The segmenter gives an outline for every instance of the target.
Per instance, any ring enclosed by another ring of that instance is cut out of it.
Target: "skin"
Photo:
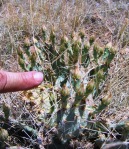
[[[20,72],[16,73],[12,72],[0,71],[0,93],[13,92],[25,90],[31,89],[41,84],[43,80],[43,74],[40,72],[33,71],[31,72],[24,72],[18,73]]]

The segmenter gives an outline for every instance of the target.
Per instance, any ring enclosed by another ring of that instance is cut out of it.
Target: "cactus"
[[[9,135],[7,130],[0,128],[0,148],[6,148],[6,145],[5,141],[7,141]]]
[[[42,114],[39,116],[41,121],[46,122],[49,127],[56,127],[58,131],[55,135],[59,138],[64,142],[74,137],[77,137],[90,125],[86,122],[91,119],[91,112],[92,116],[99,113],[109,105],[111,98],[111,94],[109,93],[103,98],[100,104],[95,107],[93,106],[89,107],[86,103],[88,96],[92,95],[94,99],[102,90],[101,85],[105,80],[108,73],[108,69],[115,55],[114,47],[108,44],[108,45],[104,47],[100,47],[96,42],[95,37],[87,38],[86,39],[84,31],[80,31],[80,33],[72,33],[70,37],[63,36],[60,40],[61,41],[57,40],[56,35],[54,28],[51,29],[50,36],[47,32],[45,26],[43,26],[42,31],[42,36],[43,40],[33,39],[33,43],[30,43],[28,39],[25,40],[23,47],[18,49],[18,54],[19,66],[26,71],[34,70],[38,71],[42,71],[44,74],[44,82],[39,88],[42,86],[44,89],[39,91],[40,97],[44,100],[45,91],[47,92],[49,105],[50,106],[46,107],[50,109],[47,112],[42,109],[42,101],[39,105],[41,108]],[[46,116],[51,116],[51,118]]]
[[[10,115],[10,109],[9,105],[8,105],[4,103],[3,104],[3,108],[4,116],[5,120],[8,120]]]

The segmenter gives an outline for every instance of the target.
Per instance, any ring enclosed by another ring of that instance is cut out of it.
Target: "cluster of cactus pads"
[[[110,43],[103,47],[99,45],[94,37],[86,37],[83,30],[77,33],[73,32],[70,36],[63,35],[61,39],[57,38],[54,28],[52,28],[50,33],[47,33],[45,25],[42,30],[42,36],[33,38],[26,37],[23,46],[18,49],[18,58],[19,64],[23,70],[28,71],[39,71],[43,72],[44,76],[44,82],[39,87],[35,89],[38,93],[34,100],[34,102],[38,101],[38,97],[40,97],[39,103],[40,109],[39,120],[44,122],[49,128],[56,128],[55,136],[60,139],[64,142],[72,138],[77,137],[83,134],[86,129],[93,129],[94,121],[92,124],[92,119],[109,105],[111,100],[111,93],[107,92],[100,100],[96,106],[93,102],[103,90],[103,85],[108,74],[108,69],[110,68],[110,64],[113,59],[115,55],[115,49]],[[24,94],[32,101],[34,91],[29,91]],[[88,104],[91,102],[92,99],[92,104]],[[98,126],[100,130],[101,127]],[[46,106],[43,105],[46,104]]]

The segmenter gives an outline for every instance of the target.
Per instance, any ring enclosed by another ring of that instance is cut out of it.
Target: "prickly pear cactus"
[[[109,105],[111,100],[111,94],[107,93],[98,106],[88,105],[87,102],[89,95],[93,99],[97,97],[101,93],[102,89],[102,85],[106,78],[110,64],[113,59],[115,55],[115,50],[110,43],[104,47],[100,47],[96,41],[94,37],[86,38],[83,30],[78,33],[72,33],[70,37],[63,35],[62,38],[57,40],[56,35],[54,27],[48,35],[45,26],[43,26],[42,31],[42,38],[33,38],[32,41],[27,37],[26,38],[23,47],[18,48],[18,58],[19,64],[23,70],[28,71],[42,71],[44,74],[44,80],[43,84],[36,89],[35,88],[36,94],[32,91],[27,91],[24,95],[29,98],[32,102],[36,102],[40,108],[39,120],[43,121],[48,126],[51,128],[55,127],[57,130],[56,134],[58,138],[64,141],[74,137],[78,137],[88,125],[87,121],[90,120],[90,113],[95,114],[99,113]]]

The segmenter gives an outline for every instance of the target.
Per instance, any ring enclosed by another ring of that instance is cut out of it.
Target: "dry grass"
[[[6,40],[10,41],[10,48],[9,48],[13,53],[15,49],[15,47],[19,46],[21,40],[26,36],[31,36],[31,35],[35,36],[39,34],[41,30],[43,24],[45,24],[48,30],[53,26],[55,26],[56,31],[60,34],[68,34],[71,30],[75,30],[79,28],[82,25],[88,10],[87,3],[82,0],[80,1],[76,1],[76,3],[67,1],[66,0],[58,1],[55,0],[51,1],[44,1],[40,0],[38,1],[34,1],[28,0],[30,1],[15,2],[13,0],[3,6],[4,12],[3,11],[4,29],[4,34],[6,34]],[[8,38],[7,40],[7,36],[8,34]]]
[[[1,30],[3,47],[2,45],[1,49],[5,48],[8,53],[8,51],[15,52],[15,48],[18,47],[25,36],[38,35],[41,31],[42,25],[45,24],[48,30],[54,25],[57,32],[61,37],[61,34],[67,34],[74,30],[78,31],[83,28],[85,28],[87,34],[94,34],[97,38],[101,38],[100,41],[103,42],[108,42],[109,39],[115,42],[124,20],[124,19],[128,17],[128,8],[125,2],[120,1],[116,3],[111,2],[110,4],[106,3],[106,0],[100,3],[93,1],[76,0],[70,1],[64,0],[58,1],[54,0],[44,1],[40,0],[36,1],[32,0],[24,1],[19,1],[11,0],[2,6],[1,16],[4,23],[3,27]]]
[[[128,118],[128,113],[126,117],[126,113],[128,110],[129,88],[128,90],[129,82],[129,59],[128,61],[129,52],[122,53],[121,50],[122,48],[123,52],[125,48],[129,48],[129,26],[127,25],[125,30],[121,31],[125,23],[125,18],[129,18],[129,5],[128,0],[120,0],[116,1],[116,2],[112,0],[108,1],[96,0],[92,1],[88,0],[70,0],[72,1],[64,0],[24,0],[20,1],[12,0],[4,1],[0,0],[0,52],[1,54],[0,59],[0,63],[1,69],[5,69],[11,71],[18,71],[19,67],[15,61],[16,57],[16,49],[22,44],[25,37],[28,36],[28,37],[35,36],[35,37],[39,36],[43,25],[45,24],[48,30],[48,32],[53,25],[59,37],[65,34],[69,35],[73,31],[77,31],[83,28],[87,36],[92,35],[96,36],[97,40],[103,45],[111,41],[118,46],[117,50],[117,54],[115,59],[112,63],[109,79],[107,81],[107,88],[112,92],[113,96],[113,100],[108,110],[104,114],[112,120],[117,121]],[[21,100],[20,93],[16,93],[12,94],[1,95],[1,106],[3,102],[9,103],[12,112],[11,117],[25,123],[29,124],[33,123],[34,127],[37,124],[36,115],[32,112],[28,110],[28,104]],[[17,140],[12,142],[12,144],[17,145]],[[50,142],[48,139],[44,144]],[[123,112],[123,107],[125,108],[124,113]],[[122,117],[124,114],[125,118]],[[121,38],[118,37],[121,35]]]

